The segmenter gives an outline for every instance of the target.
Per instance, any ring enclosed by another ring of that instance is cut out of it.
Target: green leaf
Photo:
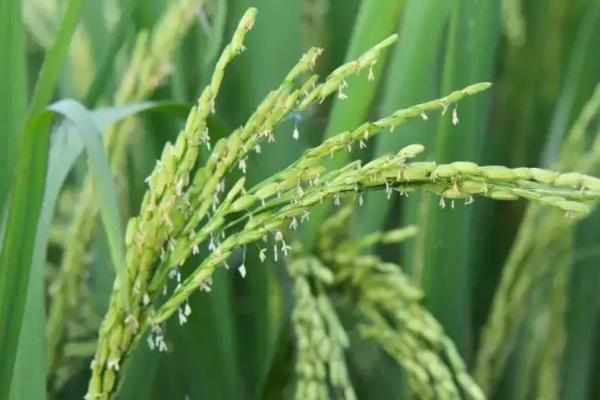
[[[227,109],[232,115],[229,121],[233,127],[247,119],[268,92],[277,88],[291,67],[297,63],[302,53],[301,2],[274,1],[268,0],[237,0],[228,3],[229,22],[234,23],[249,5],[255,6],[260,10],[253,31],[248,35],[245,54],[239,58],[235,71],[242,78],[238,87],[229,88]],[[252,261],[251,265],[246,265],[249,272],[244,282],[247,299],[245,313],[237,325],[246,327],[243,331],[236,332],[239,345],[242,372],[249,390],[259,398],[272,363],[281,331],[282,312],[277,294],[279,287],[279,279],[273,267]],[[276,141],[264,147],[259,158],[250,159],[255,167],[248,170],[248,185],[258,181],[292,162],[302,150],[296,141],[292,139],[292,124],[282,124]],[[221,373],[215,369],[214,374]]]
[[[436,199],[428,197],[424,201],[419,227],[420,234],[417,240],[417,249],[413,266],[419,276],[422,270],[422,285],[426,295],[426,305],[443,325],[464,357],[469,356],[470,308],[470,274],[469,267],[473,250],[472,243],[472,208],[461,203],[443,210]],[[447,92],[471,83],[490,80],[496,53],[496,45],[499,29],[499,4],[492,2],[480,2],[476,0],[458,0],[453,3],[452,15],[449,29],[442,83],[442,92]],[[477,162],[481,159],[481,147],[488,115],[488,102],[485,95],[477,98],[467,99],[456,108],[448,111],[447,117],[440,119],[435,149],[435,161],[442,162],[465,160]],[[461,120],[455,127],[451,121],[456,117]]]
[[[51,100],[67,54],[72,35],[77,25],[84,0],[71,0],[69,3],[61,22],[59,30],[52,46],[46,54],[34,91],[32,100],[30,106],[30,116],[42,111]]]
[[[138,399],[143,400],[152,398],[154,386],[150,383],[156,375],[158,368],[161,354],[155,351],[150,350],[147,346],[141,345],[136,348],[131,356],[130,365],[121,383],[115,396],[116,399],[129,400],[134,400]]]
[[[436,87],[437,75],[436,64],[442,41],[442,34],[447,22],[451,2],[441,2],[434,0],[407,0],[400,27],[398,42],[393,51],[383,87],[384,92],[379,111],[379,115],[387,115],[397,109],[421,102],[438,95],[440,90]],[[420,143],[426,146],[432,141],[434,131],[431,124],[419,121],[399,127],[392,134],[380,135],[377,139],[373,156],[380,156],[391,151],[396,151],[409,144]],[[387,218],[390,206],[384,194],[374,194],[367,195],[359,226],[360,231],[367,233],[381,229]],[[415,223],[414,219],[407,218],[404,222]]]
[[[571,400],[582,400],[592,398],[591,382],[594,378],[593,369],[593,353],[589,350],[594,348],[598,335],[598,326],[600,311],[600,298],[597,294],[597,284],[600,280],[600,269],[598,265],[600,258],[597,253],[592,257],[579,258],[575,257],[572,267],[566,328],[567,332],[567,340],[564,352],[564,372],[562,379],[563,398]],[[576,239],[577,247],[573,256],[577,256],[577,251],[590,246],[597,246],[600,241],[600,226],[599,222],[600,212],[596,211],[577,228]]]
[[[374,77],[372,81],[367,80],[364,74],[360,76],[354,76],[349,79],[349,86],[346,91],[348,98],[344,100],[335,99],[327,128],[324,137],[328,138],[344,131],[356,128],[365,120],[372,105],[387,57],[387,50],[380,57],[377,63],[373,68]],[[377,43],[395,32],[398,22],[398,18],[404,1],[390,0],[364,0],[361,4],[344,62],[349,62]],[[350,157],[348,153],[343,152],[338,154],[326,163],[328,168],[339,168],[349,161]],[[314,222],[305,229],[305,243],[310,245],[315,239],[319,224]],[[314,221],[321,221],[330,207],[327,206],[316,207],[312,212]]]
[[[404,1],[390,0],[364,0],[361,4],[350,43],[345,58],[345,62],[349,62],[377,43],[395,32],[398,22],[398,17]],[[365,119],[374,97],[386,60],[388,52],[384,52],[379,59],[373,70],[374,74],[374,80],[370,81],[363,76],[354,76],[349,79],[349,86],[346,91],[348,98],[345,100],[335,99],[325,135],[326,139],[338,133],[358,127]],[[348,153],[342,153],[343,157],[337,157],[330,167],[339,169],[349,158]]]
[[[17,356],[16,377],[13,381],[11,396],[12,400],[44,397],[45,392],[46,363],[45,356],[45,336],[38,333],[45,331],[44,278],[44,269],[49,235],[59,193],[70,171],[85,147],[74,125],[64,122],[53,131],[49,156],[43,204],[35,238],[35,243],[23,322],[23,333],[20,338]],[[129,116],[148,110],[168,110],[174,106],[170,103],[158,102],[148,102],[121,107],[95,110],[91,112],[94,121],[102,132],[111,125]]]
[[[214,274],[213,289],[210,294],[198,293],[192,296],[189,301],[192,313],[184,329],[174,320],[170,321],[168,329],[173,335],[173,351],[162,356],[160,376],[168,379],[160,379],[159,386],[162,398],[183,398],[187,395],[193,399],[215,399],[232,400],[244,397],[244,387],[240,378],[240,365],[237,359],[237,350],[235,341],[234,312],[231,301],[232,297],[233,280],[241,280],[238,274],[232,271],[222,270]],[[127,379],[122,386],[132,388],[139,385],[132,379]],[[132,397],[127,397],[124,390],[119,398],[126,399],[146,398],[132,393]]]
[[[26,112],[26,73],[23,25],[21,21],[21,0],[0,1],[0,54],[0,77],[0,98],[6,99],[0,102],[0,120],[4,122],[0,138],[3,144],[0,148],[0,216],[8,193],[14,172],[14,168],[19,140],[25,122]]]
[[[110,80],[113,75],[113,67],[118,53],[124,43],[132,23],[132,15],[135,8],[140,0],[132,0],[125,3],[116,26],[113,29],[108,40],[108,45],[104,57],[101,62],[97,72],[84,101],[87,107],[94,107],[110,83]],[[101,39],[106,40],[106,38]]]
[[[39,215],[42,204],[47,157],[48,139],[46,135],[51,121],[51,114],[46,112],[38,115],[28,121],[19,153],[14,184],[7,202],[5,231],[0,252],[0,352],[2,359],[0,366],[0,398],[8,398],[13,377],[17,347],[21,330],[35,238]]]
[[[46,55],[36,84],[22,141],[16,173],[17,178],[9,198],[10,203],[5,209],[5,224],[0,257],[0,297],[0,311],[3,319],[0,325],[0,352],[4,358],[3,365],[0,369],[0,398],[7,398],[10,394],[15,366],[15,358],[22,326],[34,247],[34,242],[43,195],[48,143],[48,133],[52,115],[47,112],[42,112],[52,97],[71,38],[79,19],[82,0],[73,0],[69,2],[53,45]],[[16,92],[16,116],[15,127],[19,128],[19,107],[22,97]],[[1,13],[19,22],[20,17],[0,9]],[[14,63],[18,66],[22,59],[17,49]],[[19,37],[15,37],[15,49],[21,47]],[[41,382],[30,388],[40,390]],[[19,86],[19,78],[15,77],[15,85]],[[38,307],[37,312],[43,311]],[[34,342],[39,345],[39,340]]]
[[[19,339],[15,375],[11,391],[11,399],[41,398],[45,395],[46,363],[46,350],[45,335],[39,334],[46,331],[45,304],[44,273],[47,245],[53,215],[58,194],[68,172],[80,153],[83,147],[79,138],[67,131],[67,126],[61,124],[52,135],[52,142],[48,160],[48,166],[42,207],[39,218],[35,239],[24,314],[22,326],[23,332]]]
[[[69,172],[85,148],[84,144],[81,139],[82,132],[76,130],[82,126],[73,126],[64,120],[51,134],[51,145],[48,166],[48,171],[44,196],[44,204],[40,221],[45,221],[49,227],[54,211],[59,192],[63,185]],[[184,115],[188,111],[189,107],[169,102],[144,102],[118,107],[104,108],[88,111],[97,129],[94,133],[99,135],[112,125],[129,117],[146,111],[159,112],[171,112]],[[46,240],[39,243],[44,247],[39,251],[44,252]],[[58,102],[51,106],[50,110],[54,107]]]
[[[202,55],[202,59],[205,69],[203,76],[208,77],[210,74],[213,68],[222,46],[225,28],[227,12],[227,0],[216,0],[207,5],[208,7],[212,6],[214,8],[212,11],[212,19],[211,30],[205,34],[207,34],[205,49]]]
[[[588,11],[579,27],[572,51],[569,58],[565,80],[560,97],[551,122],[547,140],[542,153],[542,165],[547,167],[553,164],[557,158],[563,141],[564,136],[568,130],[568,128],[577,112],[574,108],[575,102],[586,67],[590,64],[590,55],[597,59],[596,55],[589,49],[594,47],[595,41],[599,32],[598,28],[600,20],[600,7],[597,3],[591,2]],[[597,71],[592,71],[593,76],[592,81],[597,78]]]
[[[89,43],[93,60],[98,63],[106,52],[110,42],[106,40],[109,34],[109,28],[104,9],[105,4],[102,2],[96,2],[92,1],[86,3],[82,10],[81,22],[82,28],[86,33],[89,39]]]
[[[180,116],[185,117],[190,112],[191,106],[175,102],[165,101],[150,101],[146,102],[132,104],[116,107],[102,108],[90,111],[91,117],[101,132],[105,131],[108,127],[130,116],[149,111],[155,113],[166,113],[175,116]],[[209,120],[209,124],[214,123],[217,117],[213,114]]]
[[[43,314],[44,306],[43,302],[44,290],[42,286],[46,252],[51,225],[59,193],[70,171],[85,148],[80,136],[79,127],[68,121],[64,121],[55,130],[52,135],[52,143],[50,152],[44,204],[36,237],[36,246],[28,295],[24,328],[34,332],[44,331],[44,321],[38,316]],[[98,109],[90,112],[91,117],[98,128],[97,134],[103,132],[111,125],[133,115],[148,111],[155,112],[164,112],[174,115],[187,115],[190,107],[170,102],[146,102],[119,107]],[[35,374],[36,368],[41,370],[38,374],[43,378],[46,373],[43,352],[37,347],[28,346],[22,337],[19,349],[19,369],[23,371],[26,377],[17,392],[25,399],[39,397],[27,394],[31,386],[27,384]],[[40,312],[29,312],[30,309],[43,310]],[[39,340],[40,335],[34,335],[34,340]]]
[[[76,125],[79,134],[85,146],[88,157],[90,171],[94,184],[94,189],[98,202],[101,218],[108,240],[112,261],[116,271],[118,279],[122,282],[127,282],[127,272],[123,266],[124,258],[123,230],[120,216],[117,190],[113,179],[109,161],[100,136],[100,130],[94,121],[90,112],[82,105],[76,101],[66,99],[53,104],[49,109],[62,115]],[[126,285],[122,285],[123,306],[127,308],[129,296]]]
[[[351,41],[354,34],[354,23],[357,19],[358,13],[363,0],[346,0],[342,2],[333,1],[328,4],[327,23],[329,27],[327,31],[328,37],[327,46],[325,54],[328,68],[334,68],[342,64],[346,57],[350,41]],[[319,43],[309,43],[312,45],[319,45]]]
[[[84,145],[76,126],[64,120],[53,132],[49,158],[44,200],[35,239],[35,245],[24,316],[23,331],[34,333],[20,336],[16,370],[10,395],[13,400],[21,399],[42,398],[45,392],[46,363],[44,335],[38,334],[45,331],[44,307],[44,269],[49,235],[59,193],[71,169],[83,151]],[[111,125],[131,116],[145,111],[164,112],[186,115],[189,107],[169,102],[147,102],[119,107],[99,109],[90,112],[91,117],[98,128],[97,134],[104,131]]]
[[[562,370],[561,388],[562,399],[579,400],[594,398],[598,390],[593,384],[596,377],[597,353],[589,350],[597,347],[599,333],[600,299],[597,295],[597,283],[600,279],[599,258],[597,254],[591,257],[579,257],[583,250],[597,246],[600,241],[600,215],[597,209],[591,216],[580,224],[577,228],[569,291],[566,327],[567,333]],[[590,2],[579,26],[568,64],[565,79],[554,115],[544,155],[544,162],[552,161],[557,156],[556,141],[560,144],[566,133],[558,129],[564,129],[579,111],[575,104],[577,96],[589,96],[590,92],[598,81],[598,64],[599,58],[595,50],[597,46],[596,39],[599,33],[600,5],[596,2]],[[589,128],[593,135],[597,134],[599,125]]]

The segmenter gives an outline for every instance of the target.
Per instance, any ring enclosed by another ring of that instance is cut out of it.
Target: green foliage
[[[11,189],[7,184],[5,188],[9,195],[3,216],[6,220],[0,253],[0,276],[2,283],[0,290],[0,309],[3,313],[0,335],[0,347],[7,360],[0,370],[0,397],[7,397],[10,393],[20,338],[23,317],[26,307],[27,292],[40,211],[42,207],[48,148],[48,133],[52,115],[44,110],[50,101],[54,92],[61,66],[79,18],[82,1],[74,0],[69,3],[52,47],[48,50],[33,92],[28,117],[23,129],[22,142],[18,149],[19,155],[15,168],[15,183]],[[18,26],[8,36],[7,41],[16,40],[16,51],[11,55],[17,58],[12,68],[23,68],[18,48],[20,40]],[[23,96],[17,92],[16,119],[9,126],[14,130],[22,129],[22,121],[20,121],[18,103]],[[20,10],[15,4],[8,3],[6,15],[10,18],[16,15],[9,10]],[[18,135],[9,131],[7,140],[10,144]],[[8,175],[5,179],[10,183],[12,166],[8,166]],[[19,89],[19,76],[15,76],[15,88]],[[37,351],[43,356],[43,346],[36,346]],[[39,303],[33,306],[39,311],[43,309]],[[12,28],[15,20],[6,24]],[[24,335],[33,335],[32,332],[25,331]],[[40,341],[32,339],[35,344]]]
[[[428,399],[589,399],[599,393],[594,377],[600,305],[596,300],[599,178],[599,58],[594,39],[600,31],[600,6],[593,0],[567,2],[390,0],[251,0],[102,1],[6,0],[0,4],[0,64],[3,128],[0,155],[0,354],[0,398],[10,398],[85,398],[304,399],[403,398]]]
[[[529,309],[535,307],[534,297],[537,292],[545,292],[542,297],[550,302],[565,302],[566,293],[555,298],[539,281],[549,281],[551,286],[564,290],[569,278],[568,269],[572,251],[574,230],[573,224],[567,223],[558,215],[536,206],[529,206],[521,223],[515,243],[506,261],[487,324],[484,328],[481,347],[478,356],[475,373],[486,392],[492,391],[500,377]],[[585,105],[565,138],[560,157],[556,163],[556,167],[563,170],[571,168],[596,174],[598,170],[599,142],[597,136],[592,142],[590,147],[586,148],[585,142],[591,137],[587,133],[591,122],[600,110],[600,85],[597,85],[592,96]],[[552,333],[546,335],[549,342],[566,335],[564,331],[565,304],[559,303],[560,312],[547,318],[554,323],[559,322],[556,326],[545,326],[541,329]],[[554,268],[549,268],[547,261],[549,256],[556,261]],[[559,349],[553,348],[559,353],[553,357],[560,360],[562,344],[558,344]],[[558,371],[554,371],[554,377],[545,378],[551,381],[559,380]],[[543,351],[552,354],[551,347],[547,346]],[[535,232],[545,232],[536,236]],[[553,393],[544,395],[549,398]]]
[[[0,335],[0,348],[6,361],[0,370],[1,395],[5,397],[9,394],[16,361],[17,348],[20,338],[33,252],[39,213],[42,205],[48,141],[44,135],[39,136],[38,132],[47,132],[51,121],[51,116],[48,112],[29,119],[25,130],[16,167],[15,183],[12,187],[5,212],[5,227],[3,227],[2,248],[0,252],[0,309],[2,313],[2,319]]]
[[[6,124],[3,130],[3,145],[0,154],[0,211],[3,210],[14,171],[15,156],[25,120],[27,96],[26,89],[25,50],[24,43],[24,28],[20,18],[21,12],[21,2],[17,0],[3,2],[0,6],[0,23],[3,39],[0,44],[0,52],[2,60],[11,60],[11,62],[2,62],[0,72],[4,78],[0,84],[0,94],[3,99],[12,99],[8,101],[3,101],[0,107],[0,117]]]

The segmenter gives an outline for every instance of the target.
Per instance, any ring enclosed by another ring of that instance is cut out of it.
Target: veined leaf
[[[93,180],[101,217],[108,241],[111,254],[111,258],[119,280],[127,283],[127,276],[123,265],[124,257],[123,231],[120,216],[117,191],[114,183],[110,166],[100,135],[100,130],[92,118],[91,114],[85,107],[73,100],[62,100],[50,106],[50,110],[60,114],[76,125],[77,130],[86,149],[89,161],[89,167]],[[129,295],[126,289],[127,285],[123,285],[123,306],[127,308]]]
[[[565,135],[573,117],[574,112],[573,108],[579,87],[580,78],[586,66],[586,61],[588,61],[589,50],[598,32],[598,24],[600,20],[600,6],[596,3],[592,2],[578,30],[577,37],[574,44],[572,53],[569,59],[564,85],[555,111],[550,125],[550,129],[542,155],[542,163],[545,167],[551,165],[557,158]]]
[[[349,62],[357,57],[363,52],[372,46],[395,32],[398,24],[399,15],[404,2],[395,0],[364,0],[361,4],[350,43],[346,53],[345,62]],[[383,52],[373,70],[373,78],[369,81],[364,75],[351,77],[346,92],[348,98],[344,100],[336,99],[334,103],[325,135],[328,138],[343,131],[356,128],[365,118],[376,92],[378,82],[381,78],[381,74],[387,58],[388,52]],[[344,160],[337,156],[332,164],[332,168],[337,168],[344,164]],[[347,161],[347,153],[342,153]]]
[[[19,154],[14,184],[7,202],[5,231],[0,252],[0,350],[3,360],[0,366],[0,398],[8,398],[13,377],[15,362],[25,306],[34,242],[43,195],[47,156],[48,140],[44,132],[48,132],[52,115],[46,112],[38,115],[28,121]]]
[[[207,36],[205,40],[206,40],[205,50],[202,55],[202,61],[205,67],[204,76],[210,76],[210,71],[213,67],[222,46],[227,14],[227,0],[216,0],[206,5],[206,7],[212,7],[212,20],[211,29],[209,32],[205,32]]]
[[[443,31],[448,19],[450,2],[441,2],[434,0],[408,0],[400,23],[399,38],[392,54],[384,86],[383,98],[379,110],[379,115],[387,115],[395,110],[436,96],[440,92],[436,86],[437,76],[437,57],[441,47]],[[373,156],[380,156],[390,151],[397,151],[404,146],[415,143],[420,143],[426,146],[432,142],[433,130],[432,126],[424,121],[408,124],[400,127],[391,134],[378,136]],[[361,214],[359,227],[361,232],[369,233],[381,229],[388,215],[390,204],[383,194],[374,193],[367,196],[364,210]],[[414,223],[415,219],[406,218],[405,222]]]
[[[31,115],[42,111],[51,100],[54,92],[73,33],[77,25],[84,0],[71,0],[62,19],[60,27],[54,42],[45,57],[34,91],[30,107],[30,111]]]
[[[61,156],[50,160],[55,162],[49,176],[53,184],[48,200],[55,202],[60,188],[73,164],[85,146],[88,155],[90,170],[99,200],[101,218],[105,227],[111,253],[112,260],[118,275],[122,280],[126,277],[119,272],[124,257],[123,236],[118,203],[118,199],[109,164],[100,136],[107,127],[127,117],[147,110],[184,112],[189,108],[177,104],[165,102],[148,102],[121,107],[102,109],[91,112],[79,103],[73,100],[62,100],[49,107],[49,109],[64,116],[67,120],[75,125],[80,141],[68,136],[65,131],[61,131],[55,139],[59,146],[64,146],[67,152],[55,152]]]
[[[113,66],[118,53],[125,41],[129,28],[131,24],[133,11],[140,0],[132,0],[124,3],[119,20],[111,33],[107,49],[103,59],[99,66],[95,77],[86,96],[85,103],[87,107],[93,107],[98,101],[106,88],[110,82],[110,78],[113,72]]]
[[[439,199],[424,198],[417,244],[413,266],[417,275],[422,275],[422,283],[426,296],[426,305],[441,322],[463,356],[468,357],[470,324],[470,273],[469,268],[472,250],[472,209],[457,203],[456,209],[451,205],[445,210],[438,205]],[[499,31],[499,4],[495,2],[479,2],[475,0],[459,0],[454,2],[447,43],[442,83],[442,93],[474,82],[490,80],[496,52],[496,42]],[[481,147],[488,115],[485,97],[467,100],[448,112],[447,118],[440,119],[435,147],[436,161],[443,162],[450,160],[468,160],[476,162],[481,159]]]
[[[84,149],[84,145],[77,131],[78,127],[64,120],[52,133],[43,204],[35,238],[35,245],[27,295],[23,325],[23,331],[32,333],[20,336],[16,369],[18,376],[14,381],[11,391],[11,400],[43,397],[45,392],[46,363],[45,358],[45,337],[39,333],[45,331],[43,277],[49,233],[59,193],[70,171]],[[111,125],[129,116],[146,111],[172,112],[185,114],[189,107],[167,102],[147,102],[120,107],[100,109],[89,112],[98,129],[95,133],[99,134]],[[33,380],[39,384],[32,384]]]
[[[243,78],[239,87],[229,93],[229,100],[239,102],[238,106],[229,106],[230,110],[236,112],[234,119],[236,125],[250,115],[269,91],[277,88],[289,69],[300,59],[302,53],[301,42],[302,3],[298,2],[259,0],[255,1],[237,0],[228,2],[228,13],[231,17],[230,21],[235,21],[247,6],[251,4],[260,10],[254,29],[248,37],[244,56],[240,57],[237,71]],[[236,326],[245,326],[244,332],[237,332],[240,365],[249,391],[259,399],[264,389],[264,385],[273,361],[281,331],[283,316],[277,292],[280,288],[275,266],[256,262],[246,266],[249,272],[243,283],[247,299],[244,311]],[[253,168],[248,170],[248,182],[256,182],[293,161],[302,149],[292,137],[292,124],[282,124],[276,141],[263,147],[263,151]]]
[[[327,128],[323,137],[328,138],[343,131],[356,128],[366,117],[374,99],[389,51],[382,53],[379,60],[372,70],[373,75],[371,81],[366,74],[350,77],[345,100],[335,99]],[[345,62],[354,59],[371,46],[387,37],[396,31],[399,17],[404,1],[390,0],[364,0],[359,9],[356,24],[345,57]],[[328,168],[338,168],[347,163],[350,157],[347,153],[340,153],[327,162]],[[304,240],[309,244],[313,242],[318,229],[319,224],[314,223],[306,229]],[[322,220],[329,208],[324,205],[313,210],[313,220]]]
[[[0,104],[0,118],[3,122],[2,134],[0,138],[4,144],[0,148],[0,216],[1,216],[5,200],[8,193],[14,172],[15,156],[26,115],[26,75],[24,41],[23,34],[24,29],[21,19],[21,0],[16,0],[2,1],[0,7],[0,59],[4,60],[0,64],[0,98],[4,99]]]
[[[55,40],[46,55],[35,88],[17,162],[16,179],[10,195],[10,204],[4,209],[6,221],[0,256],[0,297],[0,311],[3,319],[0,324],[0,352],[4,358],[0,371],[0,398],[8,398],[13,382],[15,362],[24,313],[38,220],[42,203],[46,168],[48,141],[48,133],[52,116],[49,112],[42,112],[52,97],[71,38],[78,21],[83,0],[71,0],[68,5]],[[35,390],[46,390],[41,381],[28,387]],[[19,22],[21,16],[7,12],[7,17]],[[16,127],[20,127],[18,112],[18,105],[22,98],[17,93],[17,116]],[[22,59],[17,50],[15,63],[19,63]],[[19,47],[20,39],[15,36],[15,46]],[[39,340],[28,336],[33,342],[39,344]],[[14,85],[19,85],[17,77]],[[37,312],[43,311],[39,306]],[[15,6],[12,2],[6,4]],[[43,354],[42,346],[39,352]]]

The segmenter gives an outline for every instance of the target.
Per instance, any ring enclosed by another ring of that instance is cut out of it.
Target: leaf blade
[[[0,352],[3,356],[3,361],[0,366],[0,398],[8,398],[11,388],[16,359],[17,348],[21,331],[34,244],[32,239],[35,235],[43,197],[48,141],[46,136],[52,117],[50,113],[44,112],[29,120],[26,127],[17,163],[15,179],[6,208],[6,225],[0,253]],[[42,136],[38,137],[38,132],[42,132]]]
[[[11,101],[0,101],[0,120],[4,121],[2,139],[5,143],[0,150],[0,216],[2,211],[12,179],[18,142],[25,122],[27,97],[26,92],[26,75],[24,37],[24,31],[21,20],[21,9],[19,0],[0,2],[0,37],[6,38],[0,41],[0,59],[7,60],[0,63],[0,74],[3,78],[0,82],[0,97]]]
[[[384,91],[379,111],[380,115],[386,115],[400,108],[409,106],[440,94],[432,77],[436,69],[437,55],[441,45],[443,29],[448,19],[449,11],[448,1],[441,4],[434,0],[408,0],[402,19],[398,42],[392,54]],[[414,143],[422,143],[427,146],[432,140],[432,127],[420,123],[417,130],[416,123],[400,127],[391,135],[380,135],[375,144],[374,156],[380,156],[392,149],[398,150],[402,147]],[[363,212],[361,212],[360,227],[361,232],[368,233],[381,229],[389,212],[390,204],[383,194],[374,194],[367,196]],[[408,224],[416,222],[408,220]]]
[[[82,105],[76,101],[67,99],[53,104],[49,109],[71,120],[77,127],[88,156],[90,172],[94,182],[95,193],[98,197],[98,202],[101,218],[108,240],[112,261],[116,271],[118,279],[122,282],[127,282],[127,272],[123,265],[125,254],[123,239],[124,237],[119,208],[117,189],[113,179],[109,161],[100,137],[100,130],[92,118],[91,113]],[[127,285],[122,285],[123,306],[128,306],[128,298]]]
[[[61,22],[59,30],[52,46],[46,54],[34,91],[30,106],[30,116],[42,111],[51,100],[64,62],[71,39],[79,20],[83,4],[85,0],[71,0],[69,3]]]
[[[470,296],[469,289],[470,273],[469,268],[472,251],[472,208],[460,205],[451,210],[443,210],[438,204],[438,199],[423,199],[426,207],[418,241],[421,245],[415,256],[415,267],[422,272],[422,283],[426,296],[426,304],[436,317],[441,322],[463,356],[468,359],[470,344]],[[442,84],[442,91],[479,81],[490,80],[495,57],[495,44],[499,29],[499,6],[491,2],[482,3],[475,0],[460,0],[453,3],[453,7]],[[440,120],[436,141],[435,160],[441,162],[460,160],[479,161],[481,157],[482,134],[488,115],[488,108],[485,96],[467,99],[452,111],[453,127],[449,120]],[[458,123],[459,110],[464,119]]]

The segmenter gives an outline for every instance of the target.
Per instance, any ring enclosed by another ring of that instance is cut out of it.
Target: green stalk
[[[366,79],[362,76],[354,77],[348,80],[349,86],[346,91],[347,98],[343,100],[338,98],[334,100],[332,109],[324,136],[326,139],[341,132],[356,128],[366,117],[371,107],[380,81],[386,78],[382,76],[387,57],[385,52],[372,69],[372,80]],[[354,59],[371,46],[393,33],[397,28],[399,14],[404,4],[404,0],[363,0],[359,9],[351,39],[345,57],[345,62]],[[327,162],[327,166],[331,168],[339,168],[350,160],[350,153],[340,153]],[[314,223],[305,229],[304,241],[307,245],[314,242],[319,227],[319,223]],[[318,221],[325,217],[331,207],[323,206],[315,209],[313,213],[313,220]]]
[[[422,277],[422,285],[426,295],[425,303],[445,328],[462,355],[468,360],[470,352],[470,294],[469,289],[472,246],[472,209],[462,205],[453,210],[444,210],[439,207],[436,199],[425,199],[420,210],[420,234],[417,240],[412,273],[417,277]],[[444,92],[475,81],[490,79],[495,58],[496,42],[499,26],[499,12],[497,4],[472,0],[454,1],[448,36],[442,85]],[[446,122],[440,123],[435,151],[437,160],[443,162],[454,159],[475,161],[480,160],[482,137],[487,119],[487,102],[480,99],[468,99],[457,107],[447,111],[452,114],[453,126]]]
[[[11,329],[0,329],[0,352],[4,357],[4,368],[0,369],[0,398],[8,398],[10,390],[14,390],[11,396],[37,396],[44,391],[44,369],[45,343],[39,339],[39,332],[43,330],[44,317],[43,270],[32,270],[31,266],[40,210],[42,205],[48,152],[48,136],[52,114],[43,111],[53,96],[64,60],[81,12],[84,0],[72,0],[68,4],[55,39],[45,57],[33,94],[17,163],[16,173],[18,178],[12,190],[10,204],[6,211],[6,230],[1,249],[0,264],[0,309],[5,319],[0,325]],[[14,369],[18,371],[13,379]],[[37,384],[30,384],[33,379]]]
[[[22,330],[24,319],[27,297],[31,271],[31,264],[39,213],[42,205],[48,143],[48,138],[45,134],[40,136],[38,132],[48,132],[51,120],[50,113],[43,113],[40,117],[29,120],[21,144],[16,167],[16,180],[9,197],[6,212],[6,225],[0,251],[0,349],[3,359],[0,369],[0,398],[8,398],[11,388],[16,382],[15,378],[23,378],[22,374],[13,375],[17,364],[17,349],[20,342],[29,344],[37,341],[32,335],[39,335],[39,331]],[[36,315],[36,321],[43,320],[43,315]],[[34,289],[44,289],[39,286]],[[37,298],[43,300],[42,295]],[[42,352],[39,356],[44,357]],[[24,331],[25,337],[21,335]]]
[[[437,59],[441,44],[443,31],[447,21],[451,2],[440,2],[436,0],[407,0],[399,31],[399,40],[393,52],[383,87],[383,96],[379,111],[379,115],[385,115],[400,107],[404,107],[435,96],[439,93],[435,80]],[[400,127],[392,133],[378,138],[375,145],[374,156],[379,156],[412,143],[421,143],[427,146],[432,143],[433,129],[430,124],[416,122]],[[361,213],[359,228],[362,233],[374,232],[382,228],[390,210],[390,202],[386,200],[385,194],[375,193],[367,196],[364,209]],[[406,218],[404,222],[415,222],[415,218]]]
[[[0,82],[0,98],[4,99],[0,104],[0,120],[4,121],[1,136],[3,143],[0,150],[0,218],[2,217],[2,213],[14,172],[15,156],[25,121],[26,113],[27,91],[24,39],[24,29],[21,19],[21,1],[17,0],[1,1],[0,6],[0,37],[4,38],[0,42],[0,69],[0,74],[3,78]]]

